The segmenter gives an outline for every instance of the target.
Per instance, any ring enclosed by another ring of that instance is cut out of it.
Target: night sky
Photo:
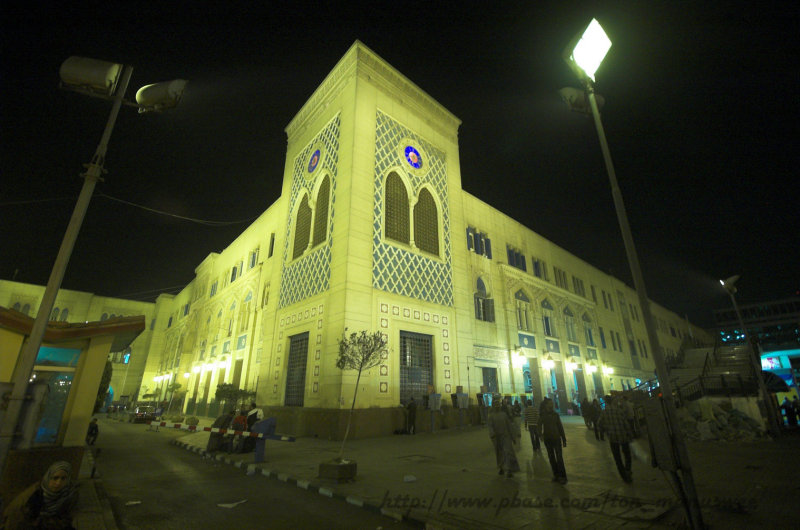
[[[78,175],[94,153],[111,107],[109,103],[57,88],[60,63],[72,54],[134,65],[128,99],[144,84],[178,78],[190,80],[180,107],[164,114],[138,114],[128,107],[121,110],[108,150],[105,181],[98,184],[61,287],[104,295],[152,301],[161,292],[176,292],[194,278],[194,269],[210,252],[220,252],[280,195],[286,148],[285,126],[357,38],[463,121],[458,135],[463,188],[584,260],[632,284],[598,140],[591,118],[569,111],[558,97],[558,88],[579,85],[561,57],[564,46],[596,16],[614,43],[597,76],[596,92],[604,97],[603,120],[650,298],[701,325],[711,325],[713,309],[729,307],[729,299],[716,280],[740,273],[738,301],[745,303],[794,296],[798,289],[798,69],[798,3],[674,1],[578,2],[340,2],[243,2],[73,2],[49,9],[29,3],[3,3],[2,22],[0,241],[0,278],[45,285],[82,183]],[[232,224],[193,223],[173,216]]]

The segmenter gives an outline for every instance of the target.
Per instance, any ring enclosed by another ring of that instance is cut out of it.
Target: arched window
[[[564,316],[567,339],[573,342],[577,342],[577,336],[575,320],[574,315],[568,307],[563,310]]]
[[[60,320],[62,322],[66,322],[67,320],[68,314],[68,310],[69,309],[65,308],[61,311]]]
[[[302,200],[298,208],[295,226],[295,232],[294,245],[292,259],[301,256],[308,246],[310,234],[311,222],[311,217],[312,213],[308,201],[308,196],[304,195]]]
[[[248,328],[250,313],[252,302],[252,290],[246,296],[243,302],[239,311],[239,333],[245,332]]]
[[[107,313],[103,313],[100,320],[103,321],[107,320],[108,319],[108,315]]]
[[[488,296],[485,285],[482,279],[478,278],[476,285],[476,291],[474,295],[475,311],[475,318],[479,320],[490,322],[495,322],[494,313],[493,300]]]
[[[55,307],[52,311],[50,319],[50,321],[58,321],[60,311],[58,307]]]
[[[409,204],[407,191],[400,177],[396,173],[392,173],[386,178],[385,205],[385,237],[391,239],[408,244],[410,228],[409,219]]]
[[[518,330],[530,331],[530,316],[531,310],[530,301],[526,294],[521,289],[515,293],[515,297],[517,320]]]
[[[421,189],[418,201],[414,208],[414,240],[417,247],[421,250],[434,254],[438,256],[439,252],[438,218],[436,204],[430,192],[426,189]]]
[[[14,309],[16,311],[20,311],[21,309],[21,304],[18,302],[17,302],[13,304],[12,309]]]
[[[22,309],[22,313],[26,314],[24,315],[29,315],[30,309],[30,304],[25,304]]]
[[[553,313],[553,308],[549,301],[546,299],[541,302],[542,312],[542,317],[543,329],[546,336],[556,337],[556,329],[554,324]]]
[[[330,183],[327,174],[323,179],[318,191],[317,195],[314,218],[314,226],[313,247],[325,241],[327,236]]]

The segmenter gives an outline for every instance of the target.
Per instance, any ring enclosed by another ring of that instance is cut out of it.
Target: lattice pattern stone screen
[[[376,120],[375,184],[373,234],[373,288],[447,306],[453,306],[453,299],[449,209],[446,166],[444,153],[379,110]],[[415,194],[419,194],[422,184],[431,185],[440,200],[443,233],[440,260],[393,245],[391,240],[385,240],[383,221],[385,212],[385,184],[387,176],[398,167],[405,167],[406,162],[403,156],[403,140],[409,140],[419,145],[428,154],[423,163],[428,172],[408,172],[407,176]]]
[[[329,288],[331,263],[331,249],[333,225],[334,221],[339,147],[340,117],[338,113],[315,138],[297,156],[294,161],[292,182],[284,242],[283,263],[279,307],[283,308],[325,291]],[[330,176],[330,188],[328,236],[326,243],[315,248],[294,261],[289,250],[294,242],[290,240],[292,225],[294,221],[291,217],[301,193],[304,189],[311,193],[317,180],[327,174]],[[309,160],[318,149],[320,153],[320,159],[313,172],[314,178],[308,178]]]

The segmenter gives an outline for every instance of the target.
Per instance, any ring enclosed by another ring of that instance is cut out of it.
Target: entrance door
[[[487,387],[487,392],[493,394],[493,395],[499,393],[498,383],[497,376],[497,369],[495,368],[482,367],[483,377],[483,385]]]
[[[413,395],[417,401],[421,401],[421,397],[428,395],[428,386],[433,384],[433,378],[432,359],[433,355],[432,346],[432,336],[410,332],[400,331],[400,397],[401,403],[407,403]]]
[[[601,397],[605,395],[602,379],[602,375],[598,372],[594,372],[593,375],[594,386],[595,386],[596,397]]]
[[[543,394],[541,376],[538,363],[536,358],[528,358],[528,362],[530,367],[530,376],[531,392],[534,402],[537,406],[541,401]]]
[[[565,378],[564,380],[563,363],[560,361],[555,361],[555,367],[553,371],[557,386],[554,386],[554,392],[556,397],[555,401],[556,409],[559,413],[565,413],[569,405],[566,389]]]
[[[305,381],[305,375],[307,362],[308,344],[308,332],[290,337],[290,343],[288,359],[287,375],[285,395],[285,406],[298,406],[302,407],[304,403]]]
[[[585,383],[584,374],[582,369],[575,369],[573,372],[574,380],[576,384],[577,394],[577,400],[579,404],[585,399],[589,398],[586,387]]]

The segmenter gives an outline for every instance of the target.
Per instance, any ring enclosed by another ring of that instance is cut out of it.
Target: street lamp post
[[[29,336],[23,346],[13,374],[13,388],[3,424],[0,428],[0,470],[4,469],[16,430],[17,424],[33,369],[44,335],[50,315],[95,186],[104,171],[104,162],[108,144],[122,103],[138,107],[140,112],[172,108],[178,104],[186,83],[184,79],[142,87],[137,94],[137,104],[123,100],[134,68],[129,66],[82,57],[70,57],[60,66],[61,88],[112,101],[112,108],[100,141],[83,177],[84,181],[52,270]]]
[[[738,274],[725,280],[719,280],[721,285],[725,288],[729,295],[737,317],[739,325],[744,336],[746,346],[751,362],[754,375],[757,381],[760,397],[762,401],[762,410],[766,411],[768,431],[772,436],[778,436],[778,421],[768,393],[764,379],[761,374],[762,370],[759,355],[757,355],[751,341],[734,295],[738,291],[734,284],[739,278]]]
[[[596,19],[593,19],[582,34],[574,40],[565,52],[565,60],[584,85],[585,92],[594,120],[609,179],[616,212],[627,256],[643,317],[663,399],[666,420],[672,434],[673,447],[678,457],[681,476],[675,471],[670,471],[672,480],[678,487],[689,524],[696,529],[704,528],[700,507],[692,475],[690,462],[684,438],[677,415],[667,368],[658,340],[657,334],[637,254],[603,127],[593,86],[595,74],[611,46],[611,42]]]

